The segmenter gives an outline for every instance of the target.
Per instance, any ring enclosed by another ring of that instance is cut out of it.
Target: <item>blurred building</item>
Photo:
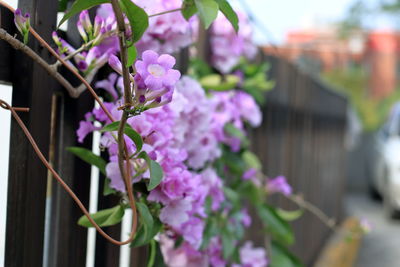
[[[397,85],[397,73],[400,51],[400,33],[385,30],[369,32],[354,32],[347,38],[340,38],[340,34],[336,27],[325,27],[325,28],[301,30],[292,31],[288,33],[284,44],[278,47],[272,46],[268,46],[264,47],[264,51],[268,54],[272,54],[284,57],[293,62],[294,62],[307,71],[314,72],[328,72],[334,70],[351,68],[356,67],[363,67],[367,71],[369,79],[368,88],[371,95],[378,98],[383,97],[394,91]]]

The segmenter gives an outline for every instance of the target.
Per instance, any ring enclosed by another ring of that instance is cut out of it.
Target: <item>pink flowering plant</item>
[[[284,211],[267,203],[267,196],[274,194],[280,194],[289,198],[293,197],[292,189],[283,175],[270,179],[263,175],[261,163],[249,147],[248,131],[262,123],[262,114],[259,104],[264,102],[265,92],[274,86],[266,77],[268,65],[249,63],[258,52],[252,41],[250,24],[244,14],[236,14],[226,0],[101,0],[76,0],[61,20],[61,24],[74,15],[79,15],[76,27],[82,39],[82,46],[75,48],[54,31],[52,36],[57,49],[54,53],[58,61],[51,66],[50,73],[63,65],[83,81],[83,89],[88,88],[101,106],[88,111],[76,131],[78,143],[82,143],[88,135],[95,131],[101,132],[100,146],[106,153],[101,157],[82,147],[70,147],[69,151],[88,163],[98,167],[105,179],[104,195],[114,194],[121,198],[121,204],[90,215],[72,192],[72,196],[86,214],[79,219],[78,224],[85,227],[94,227],[106,238],[116,245],[130,244],[134,247],[150,245],[151,250],[149,263],[153,263],[160,250],[165,265],[173,267],[184,266],[218,266],[252,267],[279,266],[279,262],[290,262],[292,267],[302,265],[286,247],[294,243],[294,235],[289,222],[300,217],[303,211]],[[199,34],[198,24],[206,28],[210,27],[211,65],[194,58],[186,76],[177,69],[176,59],[171,54],[191,45]],[[124,242],[114,240],[99,228],[120,223],[127,208],[133,209],[133,222],[130,238]],[[255,215],[265,225],[262,234],[269,236],[269,252],[264,245],[257,247],[246,238],[246,230],[251,227]],[[15,23],[26,44],[30,32],[29,15],[15,10]],[[99,98],[90,85],[101,67],[109,74],[93,84],[104,101]],[[88,8],[97,7],[93,20],[89,14]],[[70,83],[55,76],[68,89]],[[51,166],[46,165],[53,174],[58,177]],[[75,92],[79,95],[79,86]]]

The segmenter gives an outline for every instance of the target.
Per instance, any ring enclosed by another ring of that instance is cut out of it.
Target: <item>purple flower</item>
[[[175,58],[169,55],[165,54],[159,56],[155,51],[148,50],[144,52],[143,51],[142,60],[136,61],[135,66],[137,71],[138,79],[143,81],[146,87],[151,90],[160,90],[166,88],[173,88],[180,77],[180,72],[171,68],[175,65]]]
[[[271,179],[267,181],[266,188],[268,192],[273,193],[278,192],[283,194],[286,196],[291,195],[292,193],[292,189],[290,185],[287,182],[286,178],[283,176],[278,176],[278,177]]]
[[[82,121],[79,123],[79,127],[76,133],[78,137],[78,141],[79,143],[83,143],[84,138],[90,133],[98,129],[99,128],[95,127],[91,121]],[[91,113],[86,113],[89,114]]]
[[[210,241],[210,243],[207,249],[207,253],[209,257],[210,265],[213,267],[224,267],[228,264],[227,263],[223,258],[222,251],[223,253],[222,245],[221,241],[219,237],[213,237]]]
[[[243,56],[249,59],[253,59],[257,52],[257,48],[252,41],[252,28],[246,16],[242,12],[237,12],[239,19],[239,31],[237,34],[228,20],[220,13],[212,26],[210,39],[212,50],[212,62],[215,68],[216,68],[223,73],[229,73],[234,66],[238,64],[241,57]]]
[[[29,31],[30,27],[30,14],[26,12],[24,16],[19,8],[15,10],[14,15],[14,22],[18,30],[22,35],[24,40],[25,45],[26,44],[28,40]]]
[[[241,222],[245,227],[249,227],[251,224],[252,220],[249,214],[247,209],[242,209],[241,214]]]
[[[182,199],[180,200],[176,200],[171,202],[162,209],[160,215],[160,220],[164,223],[176,228],[180,227],[181,225],[189,220],[189,216],[188,212],[192,209],[192,205],[190,201],[187,199]]]
[[[266,254],[266,252],[264,248],[253,248],[252,242],[248,241],[241,247],[239,252],[240,256],[240,260],[241,264],[233,264],[232,267],[266,267],[268,264],[268,260]]]
[[[180,227],[179,226],[179,231],[182,235],[185,241],[187,241],[193,248],[197,250],[199,249],[202,242],[203,233],[205,225],[205,222],[201,219],[197,217],[191,217],[189,220]]]
[[[118,162],[111,162],[106,165],[106,172],[107,176],[110,180],[110,187],[121,192],[125,192],[126,191],[126,187],[119,168]],[[134,169],[133,164],[130,164],[131,169],[130,172],[133,176],[135,173]],[[141,178],[135,178],[137,179],[131,181],[132,183],[137,181]],[[124,166],[126,164],[125,160],[124,162]]]
[[[118,76],[116,73],[111,73],[108,77],[108,79],[99,81],[95,84],[96,88],[101,88],[105,90],[112,96],[114,101],[118,100],[118,94],[119,90],[117,88],[117,90],[115,89]]]
[[[113,55],[110,55],[108,61],[108,63],[112,69],[118,73],[118,74],[122,75],[122,64],[117,56]]]
[[[249,168],[251,169],[246,170],[243,175],[242,178],[245,180],[249,180],[255,177],[257,173],[257,170],[253,168]]]
[[[373,227],[369,220],[365,218],[361,218],[359,224],[360,222],[360,227],[363,232],[364,233],[366,234],[371,232],[373,228]]]

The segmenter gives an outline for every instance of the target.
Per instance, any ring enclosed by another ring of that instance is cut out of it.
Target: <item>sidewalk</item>
[[[371,200],[366,194],[358,193],[352,193],[347,196],[345,200],[346,209],[349,215],[368,219],[373,226],[372,232],[364,237],[355,267],[400,267],[400,221],[390,221],[384,217],[382,203]]]

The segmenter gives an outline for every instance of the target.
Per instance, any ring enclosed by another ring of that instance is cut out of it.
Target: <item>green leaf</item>
[[[217,74],[211,74],[206,76],[205,76],[200,79],[200,83],[204,89],[208,90],[219,91],[227,91],[232,89],[236,87],[240,80],[238,76],[234,75],[225,75],[223,78],[221,75]]]
[[[128,48],[128,59],[126,65],[126,67],[130,67],[134,62],[137,57],[137,50],[135,46],[133,45],[129,47]]]
[[[114,225],[120,222],[121,222],[122,219],[124,215],[124,207],[120,205],[119,205],[112,208],[99,211],[93,214],[91,214],[91,216],[97,224],[101,227],[109,226]],[[93,227],[92,223],[90,222],[88,218],[84,215],[78,220],[78,224],[85,227]]]
[[[186,20],[189,20],[192,16],[196,14],[198,10],[197,9],[196,4],[195,6],[194,0],[185,0],[182,5],[182,9],[181,12],[183,16]]]
[[[67,150],[68,151],[72,153],[84,161],[99,168],[100,172],[105,175],[106,175],[106,170],[105,172],[106,165],[106,161],[102,158],[100,156],[96,155],[91,151],[85,148],[77,147],[68,147]]]
[[[245,162],[248,166],[257,170],[261,170],[262,166],[262,165],[257,155],[256,155],[252,152],[248,150],[247,149],[244,153],[243,151],[242,157]]]
[[[295,256],[284,247],[278,243],[272,240],[271,245],[271,261],[269,266],[272,267],[283,267],[281,266],[290,267],[300,267],[304,266]]]
[[[240,195],[246,196],[252,205],[257,206],[258,204],[263,202],[265,190],[257,186],[251,181],[246,181],[248,182],[242,182],[238,189],[237,190]]]
[[[236,242],[234,235],[231,233],[225,228],[223,228],[221,234],[222,245],[223,251],[223,255],[224,259],[230,259],[233,254],[235,250]]]
[[[112,181],[108,178],[105,178],[103,191],[103,195],[105,196],[113,194],[117,192],[116,190],[110,187],[110,181]]]
[[[149,25],[149,18],[146,12],[141,8],[135,4],[130,0],[121,0],[120,2],[123,9],[129,21],[131,28],[133,37],[133,41],[136,42],[140,39],[148,27]]]
[[[236,13],[231,6],[228,1],[224,0],[216,0],[219,6],[219,8],[221,11],[232,25],[236,32],[238,32],[239,28],[239,21],[238,17]]]
[[[292,221],[296,220],[302,216],[304,212],[302,209],[295,210],[293,211],[289,211],[278,208],[276,211],[279,216],[283,219],[287,221]]]
[[[125,127],[124,132],[135,144],[137,152],[141,151],[141,150],[143,146],[143,140],[139,133],[138,133],[128,124],[126,124]],[[120,121],[116,121],[104,126],[101,130],[101,132],[116,131],[118,131]]]
[[[67,20],[74,15],[82,11],[93,7],[98,5],[106,3],[110,3],[110,0],[76,0],[72,5],[70,9],[63,17],[58,25],[59,28],[66,20]]]
[[[196,6],[199,13],[199,16],[203,24],[206,29],[209,28],[209,27],[216,18],[218,14],[219,7],[217,3],[213,0],[194,0]]]
[[[152,190],[159,185],[163,177],[163,171],[160,165],[155,161],[150,159],[146,152],[144,151],[142,151],[138,156],[139,158],[143,158],[147,163],[148,167],[150,171],[150,181],[147,187],[150,192]]]
[[[200,249],[202,250],[206,248],[208,246],[211,239],[213,237],[219,234],[219,228],[216,220],[214,219],[216,218],[209,218],[207,221],[206,225],[203,232],[203,236],[202,243]]]
[[[272,235],[272,237],[281,243],[289,245],[294,243],[294,236],[293,231],[289,224],[284,220],[280,217],[274,208],[268,205],[264,204],[265,205],[258,205],[257,210],[258,214],[260,218],[263,222],[265,226],[267,231]]]
[[[64,12],[67,8],[68,0],[59,0],[58,3],[58,12]]]
[[[131,247],[137,247],[142,246],[148,244],[161,229],[162,227],[162,223],[156,218],[151,217],[151,219],[153,222],[152,224],[149,219],[150,217],[146,218],[145,219],[142,214],[142,217],[140,218],[141,224],[136,234],[134,239],[131,244]],[[139,205],[138,209],[141,213]],[[145,211],[141,211],[145,213],[147,212]],[[150,216],[152,215],[149,212]],[[145,205],[141,203],[141,204],[145,206]],[[147,216],[149,215],[144,215]]]

